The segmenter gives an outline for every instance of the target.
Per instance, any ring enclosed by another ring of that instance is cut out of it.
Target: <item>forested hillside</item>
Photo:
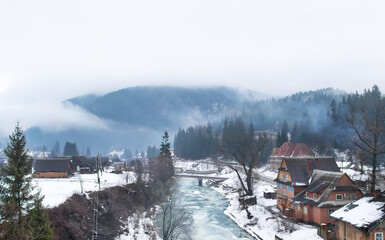
[[[187,121],[192,123],[196,123],[203,120],[216,120],[223,114],[230,114],[240,108],[242,102],[250,98],[233,89],[221,87],[215,88],[188,88],[166,87],[134,87],[112,92],[97,98],[91,95],[79,98],[70,99],[69,101],[82,107],[101,118],[129,124],[133,126],[147,127],[155,129],[175,128],[175,126]]]
[[[105,152],[114,149],[123,149],[128,148],[132,150],[146,151],[147,147],[156,144],[159,136],[166,130],[173,136],[179,127],[186,127],[211,121],[218,121],[226,116],[239,112],[242,107],[243,102],[256,99],[258,95],[251,91],[241,91],[224,87],[200,88],[162,87],[132,87],[105,94],[104,96],[86,95],[70,99],[64,102],[67,107],[81,108],[102,121],[106,127],[100,128],[81,128],[73,127],[59,130],[43,129],[38,126],[27,129],[26,134],[30,143],[30,148],[42,147],[44,145],[50,149],[58,140],[63,147],[66,141],[77,143],[80,153],[84,152],[89,146],[93,152]]]
[[[301,92],[295,94],[284,98],[276,98],[265,100],[259,100],[251,102],[245,102],[238,116],[242,118],[248,124],[252,123],[257,131],[266,131],[274,140],[274,145],[279,145],[283,143],[279,139],[281,135],[293,142],[303,142],[315,149],[319,154],[334,154],[334,149],[345,150],[352,145],[351,140],[353,133],[346,121],[348,110],[348,103],[356,94],[348,94],[328,88],[315,91]],[[230,116],[222,121],[199,126],[195,126],[179,130],[175,138],[175,152],[180,156],[195,159],[209,156],[209,155],[218,143],[218,136],[220,136],[225,122],[235,118]],[[187,146],[195,146],[196,144],[205,146],[194,151],[189,151]]]

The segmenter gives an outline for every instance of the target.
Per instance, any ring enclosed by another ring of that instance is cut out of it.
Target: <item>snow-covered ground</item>
[[[136,214],[128,218],[126,223],[122,230],[125,233],[114,239],[117,240],[143,240],[156,239],[160,239],[157,234],[154,227],[154,223],[153,219],[148,217],[146,212],[144,212],[140,217]]]
[[[97,182],[97,174],[80,174],[82,175],[75,176],[68,178],[57,178],[53,179],[43,178],[34,178],[31,183],[36,186],[35,190],[40,189],[41,192],[45,197],[43,201],[44,206],[50,208],[55,207],[59,205],[74,194],[85,193],[89,191],[96,191],[100,189]],[[119,185],[123,185],[134,182],[135,178],[134,173],[130,172],[123,172],[123,174],[116,174],[107,172],[103,172],[100,176],[101,189],[103,189]]]
[[[266,199],[262,196],[264,192],[271,192],[275,191],[275,184],[271,182],[276,178],[277,173],[269,171],[268,167],[265,166],[255,170],[255,172],[261,175],[266,181],[260,180],[258,184],[254,184],[254,193],[256,194],[258,204],[255,206],[248,209],[254,217],[248,220],[246,210],[240,210],[239,201],[239,193],[235,190],[241,188],[236,174],[231,169],[225,168],[220,172],[221,176],[229,177],[229,179],[223,182],[217,187],[212,187],[216,190],[224,195],[229,200],[229,205],[225,212],[226,216],[227,215],[241,227],[255,237],[258,236],[265,240],[273,239],[274,240],[276,235],[284,239],[302,240],[313,239],[323,239],[317,235],[317,228],[311,225],[301,224],[291,222],[287,217],[281,215],[279,210],[276,206],[276,200]],[[200,161],[176,161],[175,166],[182,168],[185,170],[195,170],[204,171],[217,169],[217,165],[210,165],[207,160],[202,160]]]
[[[274,240],[276,235],[284,239],[302,240],[313,239],[322,239],[317,234],[317,229],[313,226],[304,224],[300,224],[292,222],[286,217],[281,215],[279,210],[276,206],[276,200],[270,199],[265,199],[263,196],[263,192],[271,192],[275,190],[272,184],[261,180],[261,181],[254,185],[254,192],[257,197],[257,205],[249,208],[250,213],[254,217],[251,219],[247,219],[247,214],[245,210],[240,210],[239,201],[239,193],[234,190],[239,188],[239,182],[235,173],[231,173],[229,179],[225,181],[218,187],[214,187],[214,189],[224,194],[229,201],[229,206],[225,212],[230,218],[256,238],[258,236],[265,240]]]
[[[218,170],[218,166],[212,163],[210,159],[204,159],[202,160],[198,160],[194,161],[188,160],[178,160],[174,161],[174,167],[177,168],[181,168],[184,170],[206,171]]]

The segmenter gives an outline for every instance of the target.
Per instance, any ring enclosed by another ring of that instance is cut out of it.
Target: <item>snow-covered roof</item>
[[[376,199],[371,195],[366,195],[361,198],[351,203],[344,206],[330,215],[334,218],[348,223],[367,232],[368,232],[380,222],[384,219],[385,215],[384,208],[385,210],[385,198],[383,197]]]
[[[305,186],[309,185],[309,181],[310,177],[309,168],[314,171],[317,169],[319,169],[327,171],[340,172],[338,166],[337,166],[333,157],[322,157],[318,158],[312,157],[307,158],[284,158],[286,165],[286,169],[285,171],[289,172],[291,180],[294,186]],[[280,181],[277,178],[276,181]]]
[[[338,182],[342,177],[345,174],[341,172],[336,172],[320,170],[317,169],[313,171],[312,175],[309,181],[309,185],[301,192],[296,196],[293,199],[296,203],[307,204],[315,206],[320,207],[342,206],[350,202],[352,200],[344,201],[340,200],[334,201],[327,201],[330,194],[338,188],[342,191],[346,190],[347,191],[355,191],[360,190],[356,186],[352,185],[338,185]],[[307,197],[307,192],[320,194],[316,199]]]

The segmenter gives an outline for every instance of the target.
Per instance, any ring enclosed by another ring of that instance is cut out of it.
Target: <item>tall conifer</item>
[[[49,219],[47,211],[43,206],[42,202],[45,196],[41,196],[40,192],[38,192],[34,197],[33,201],[33,205],[32,209],[28,212],[28,218],[30,225],[30,231],[31,239],[36,240],[51,240],[52,238],[53,229],[51,228]]]
[[[28,222],[25,214],[31,207],[31,201],[33,197],[31,194],[32,189],[31,180],[32,159],[28,155],[28,150],[25,149],[26,145],[26,140],[22,129],[18,122],[14,131],[9,137],[10,141],[4,151],[4,152],[7,157],[7,166],[1,169],[1,181],[2,193],[0,197],[0,212],[1,218],[0,238],[9,239],[26,239],[29,234],[28,227]]]

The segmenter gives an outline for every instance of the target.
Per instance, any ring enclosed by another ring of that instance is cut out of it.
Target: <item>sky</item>
[[[120,0],[108,1],[92,0],[36,1],[0,1],[0,136],[9,133],[17,121],[21,121],[25,128],[37,125],[43,125],[52,129],[60,129],[76,125],[82,126],[90,124],[100,128],[106,127],[102,122],[80,109],[61,105],[62,100],[90,93],[102,94],[127,87],[149,85],[195,86],[227,86],[253,90],[273,96],[282,96],[301,91],[330,87],[341,89],[349,92],[362,91],[376,84],[385,93],[385,1],[358,1],[354,0],[324,1],[196,0],[192,1],[178,0]]]

